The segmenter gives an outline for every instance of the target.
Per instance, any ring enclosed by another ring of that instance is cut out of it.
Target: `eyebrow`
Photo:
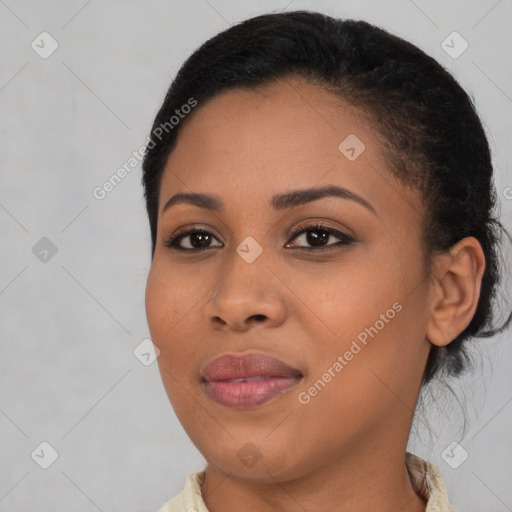
[[[283,193],[274,196],[270,203],[274,210],[281,210],[305,204],[326,197],[336,197],[351,200],[361,205],[376,215],[376,211],[369,202],[357,194],[343,187],[332,185],[328,185],[315,188],[293,190]],[[220,212],[224,210],[224,204],[221,198],[217,196],[203,193],[179,193],[174,195],[168,200],[163,208],[162,213],[177,204],[184,203]]]

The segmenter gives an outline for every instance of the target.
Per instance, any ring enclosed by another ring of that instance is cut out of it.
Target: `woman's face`
[[[343,457],[358,457],[375,449],[404,450],[429,348],[425,336],[429,280],[424,268],[420,240],[420,229],[424,213],[417,195],[396,181],[388,170],[374,129],[332,94],[298,79],[289,79],[258,90],[229,91],[194,109],[169,159],[162,178],[156,250],[147,282],[146,307],[152,340],[161,351],[158,362],[166,392],[184,429],[209,463],[225,475],[256,482],[295,478],[334,465]],[[210,199],[193,198],[170,201],[177,194],[206,194]],[[173,247],[165,245],[176,234]],[[201,232],[186,234],[192,227]]]

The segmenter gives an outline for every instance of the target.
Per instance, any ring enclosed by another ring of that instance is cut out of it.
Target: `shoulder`
[[[425,500],[427,504],[425,512],[459,512],[454,506],[449,503],[447,491],[441,474],[435,465],[411,453],[406,452],[406,465],[415,491]]]

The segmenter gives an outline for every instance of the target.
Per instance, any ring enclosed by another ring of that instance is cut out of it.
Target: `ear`
[[[485,269],[485,257],[481,245],[475,237],[466,237],[453,246],[450,250],[435,257],[431,279],[431,292],[429,297],[426,336],[431,343],[438,346],[446,346],[468,326],[475,313],[480,295],[482,277]]]

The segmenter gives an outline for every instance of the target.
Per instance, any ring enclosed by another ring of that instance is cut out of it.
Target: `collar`
[[[405,462],[413,487],[417,494],[425,500],[426,504],[425,512],[458,512],[449,502],[446,489],[441,475],[436,466],[411,453],[406,452]],[[201,485],[205,476],[205,470],[189,475],[186,481],[184,489],[174,498],[166,503],[158,512],[208,512],[201,493]]]

